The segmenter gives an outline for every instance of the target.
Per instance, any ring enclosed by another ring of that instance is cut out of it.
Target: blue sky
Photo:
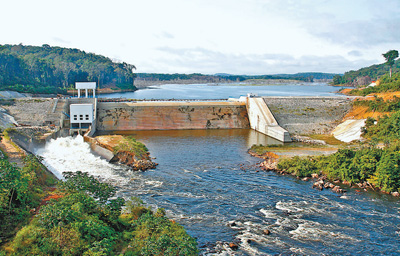
[[[174,73],[197,73],[267,74],[309,72],[307,71],[341,73],[346,71],[384,62],[382,53],[392,49],[400,50],[400,1],[396,0],[266,0],[139,0],[117,0],[111,1],[73,0],[65,1],[43,0],[30,1],[26,0],[14,1],[2,1],[2,14],[0,18],[0,44],[49,45],[82,49],[86,51],[104,55],[113,59],[134,64],[139,72]]]

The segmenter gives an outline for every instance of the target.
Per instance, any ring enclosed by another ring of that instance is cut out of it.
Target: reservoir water
[[[239,83],[237,84],[224,84],[220,85],[204,84],[192,84],[188,85],[182,84],[171,84],[150,86],[147,88],[141,89],[134,92],[106,94],[102,94],[98,97],[107,98],[116,98],[147,99],[216,99],[239,98],[240,96],[244,96],[250,93],[256,94],[262,96],[331,96],[336,94],[334,92],[340,89],[340,87],[329,86],[325,83],[280,84],[278,85],[263,85],[251,86]]]
[[[237,255],[400,255],[400,204],[397,198],[378,193],[361,193],[351,189],[342,196],[329,190],[319,191],[312,189],[312,183],[270,172],[260,171],[257,165],[261,160],[248,155],[247,150],[253,144],[279,143],[252,130],[241,129],[232,130],[139,131],[132,134],[146,145],[158,164],[156,169],[144,172],[132,172],[121,166],[110,164],[91,153],[89,147],[80,136],[74,138],[70,137],[53,140],[36,152],[44,158],[45,164],[58,175],[65,171],[86,171],[118,187],[118,195],[128,199],[133,196],[137,196],[154,209],[161,207],[166,209],[168,217],[183,225],[192,236],[196,237],[203,254]],[[234,252],[227,248],[226,243],[233,241],[239,244],[239,250]],[[265,234],[264,230],[270,230],[270,235]]]

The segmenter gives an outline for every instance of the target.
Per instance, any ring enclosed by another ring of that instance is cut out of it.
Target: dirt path
[[[7,155],[9,157],[9,161],[17,164],[18,167],[22,167],[24,166],[22,158],[23,158],[24,154],[22,150],[18,148],[17,148],[11,143],[10,139],[8,139],[3,136],[1,138],[0,147]]]

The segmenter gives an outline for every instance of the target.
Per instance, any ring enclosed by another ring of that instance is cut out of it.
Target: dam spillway
[[[96,131],[123,131],[146,130],[172,130],[195,129],[237,129],[250,128],[250,125],[247,113],[246,104],[242,102],[216,102],[125,102],[98,102],[97,109],[97,114]]]

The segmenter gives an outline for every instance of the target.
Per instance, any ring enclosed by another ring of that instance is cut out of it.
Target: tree
[[[391,79],[392,71],[392,66],[394,65],[395,59],[399,57],[399,54],[397,50],[391,50],[386,53],[382,54],[383,56],[386,60],[386,64],[389,65],[390,69],[390,77]]]

